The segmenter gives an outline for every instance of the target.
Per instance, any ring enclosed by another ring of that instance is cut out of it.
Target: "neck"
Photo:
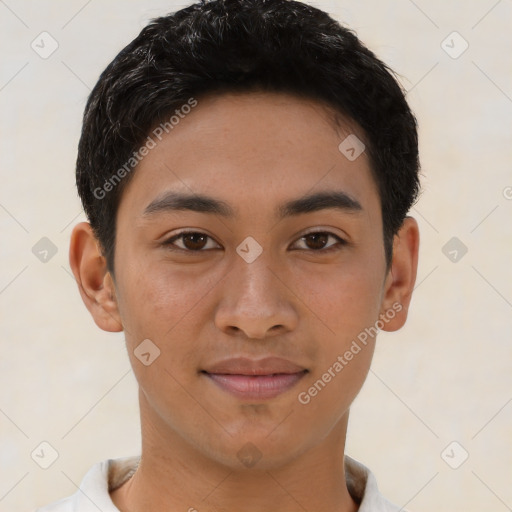
[[[123,485],[110,494],[115,505],[124,512],[139,512],[145,510],[156,512],[180,510],[192,512],[215,511],[225,511],[266,512],[273,509],[282,512],[303,512],[307,510],[330,510],[336,512],[355,512],[358,508],[348,491],[345,478],[344,453],[348,412],[319,444],[290,461],[260,469],[256,466],[242,470],[220,463],[206,454],[206,450],[200,451],[158,419],[140,393],[142,436],[142,453],[140,463],[134,475]]]

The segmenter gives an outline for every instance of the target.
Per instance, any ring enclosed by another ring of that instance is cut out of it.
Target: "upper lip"
[[[222,360],[212,365],[202,371],[212,374],[252,375],[290,374],[301,372],[307,369],[288,360],[277,357],[268,357],[261,359],[254,359],[243,357],[239,357]]]

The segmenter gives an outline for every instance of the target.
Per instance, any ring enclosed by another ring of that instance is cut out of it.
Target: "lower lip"
[[[258,375],[254,376],[244,375],[218,374],[206,374],[212,381],[222,389],[239,398],[246,399],[270,399],[290,389],[302,379],[306,372],[306,370],[298,373],[288,374]]]

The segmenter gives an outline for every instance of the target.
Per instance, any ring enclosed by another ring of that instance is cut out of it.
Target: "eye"
[[[180,250],[188,252],[205,252],[205,250],[219,248],[221,247],[208,235],[202,232],[188,231],[184,231],[173,236],[162,243],[163,246],[167,247],[171,250]],[[297,242],[303,241],[306,245],[305,250],[310,250],[314,252],[329,252],[337,249],[336,245],[340,246],[347,245],[346,241],[337,235],[324,231],[314,231],[306,234],[299,238]],[[212,241],[216,245],[208,247],[208,240]],[[334,240],[334,243],[327,245],[329,239]],[[174,242],[180,241],[181,246]],[[305,248],[299,248],[301,251]]]
[[[306,234],[300,237],[298,241],[303,241],[306,245],[306,249],[311,249],[315,252],[329,252],[340,248],[335,245],[342,246],[347,244],[346,240],[332,233],[323,231],[314,231]],[[333,239],[338,242],[328,245],[327,244],[329,238]]]
[[[181,250],[191,252],[204,252],[203,249],[211,249],[221,247],[215,242],[214,242],[218,247],[208,247],[208,239],[212,241],[214,240],[212,238],[204,233],[192,231],[184,231],[164,241],[162,245],[166,246],[171,250]],[[174,242],[178,240],[182,242],[183,246],[181,247],[174,243]]]

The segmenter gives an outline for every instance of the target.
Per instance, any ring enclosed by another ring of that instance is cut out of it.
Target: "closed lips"
[[[232,358],[220,361],[209,366],[201,371],[211,374],[249,375],[264,375],[289,374],[303,372],[305,368],[285,359],[274,357],[269,357],[258,360],[242,357]]]
[[[306,374],[308,370],[290,361],[279,358],[272,357],[259,360],[254,360],[246,358],[233,358],[219,362],[202,371],[217,387],[240,399],[254,401],[259,401],[272,398],[290,389]]]

